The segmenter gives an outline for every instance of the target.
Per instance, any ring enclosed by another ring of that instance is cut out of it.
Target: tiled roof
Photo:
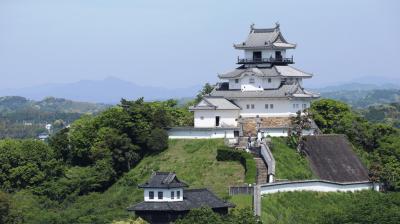
[[[183,201],[169,202],[142,202],[128,208],[127,211],[186,211],[191,210],[197,208],[205,207],[216,208],[224,208],[235,207],[235,205],[231,203],[224,201],[217,197],[217,196],[207,189],[185,189],[183,192]]]
[[[191,110],[200,110],[205,109],[209,110],[209,109],[228,110],[239,110],[240,108],[236,105],[228,100],[222,97],[203,97],[202,101],[198,104],[189,108]]]
[[[239,67],[234,70],[227,73],[221,74],[218,75],[219,78],[224,79],[235,78],[240,77],[245,74],[248,73],[248,74],[252,74],[263,77],[273,77],[277,76],[290,77],[297,77],[308,78],[312,77],[312,74],[304,72],[298,69],[291,66],[285,65],[274,65],[276,66],[268,67],[264,67],[260,68],[256,67],[250,68]]]
[[[274,66],[276,70],[277,70],[279,74],[285,77],[300,77],[307,78],[312,77],[312,74],[304,72],[298,69],[291,66],[285,65],[287,66],[277,66],[279,65]]]
[[[282,98],[299,97],[314,98],[318,98],[319,96],[318,94],[310,92],[305,90],[298,84],[285,84],[280,86],[280,88],[276,89],[267,89],[259,91],[252,91],[230,90],[221,90],[215,89],[209,94],[212,96],[216,96],[223,97],[227,99],[246,98]]]
[[[175,173],[169,172],[154,172],[150,178],[146,183],[139,185],[140,188],[171,188],[188,187],[188,185],[177,178]]]
[[[261,48],[294,48],[297,46],[294,44],[288,43],[283,37],[280,31],[279,24],[275,24],[277,25],[273,28],[263,29],[256,29],[252,24],[250,32],[245,42],[239,44],[235,44],[234,47],[237,49]]]

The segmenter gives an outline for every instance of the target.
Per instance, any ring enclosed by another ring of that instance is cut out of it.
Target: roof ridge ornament
[[[278,32],[280,29],[280,23],[278,21],[274,24],[276,25],[275,28]]]
[[[250,26],[250,33],[253,32],[255,24],[253,22]]]

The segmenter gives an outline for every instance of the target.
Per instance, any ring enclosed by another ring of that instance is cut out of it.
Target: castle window
[[[254,109],[255,107],[255,105],[253,104],[251,104],[251,109]]]
[[[270,108],[268,106],[270,105],[266,104],[265,105],[265,109],[266,109]]]
[[[171,199],[174,199],[174,193],[176,192],[172,191],[171,192]]]
[[[200,119],[203,120],[204,120],[204,116],[201,116]]]
[[[249,81],[249,83],[255,83],[255,82],[254,78],[250,78]]]
[[[177,199],[180,199],[180,191],[177,191]]]
[[[250,105],[248,103],[246,106],[247,109],[250,109]]]
[[[149,199],[154,199],[154,192],[153,191],[149,191]]]
[[[274,108],[274,104],[270,104],[270,109],[273,109]]]
[[[239,83],[239,79],[235,79],[235,83]]]
[[[164,192],[160,191],[158,193],[158,199],[161,200],[163,199],[163,193]]]
[[[268,83],[271,83],[271,78],[268,78]]]
[[[302,108],[305,109],[307,108],[307,104],[302,104]]]

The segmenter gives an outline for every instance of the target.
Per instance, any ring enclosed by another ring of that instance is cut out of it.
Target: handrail
[[[267,164],[267,167],[268,175],[274,175],[275,177],[275,160],[268,146],[265,142],[262,142],[261,145],[261,156]]]

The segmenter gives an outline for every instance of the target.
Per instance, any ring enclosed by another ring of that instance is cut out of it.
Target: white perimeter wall
[[[239,110],[197,110],[195,111],[194,112],[194,127],[202,128],[200,127],[212,128],[216,127],[216,116],[220,116],[219,126],[217,127],[236,127],[237,125],[237,119],[239,116]]]
[[[379,185],[375,185],[371,182],[363,182],[357,183],[341,184],[332,182],[316,181],[306,181],[302,182],[298,182],[276,183],[272,183],[261,185],[260,186],[261,195],[275,193],[279,192],[300,191],[307,191],[330,192],[338,192],[336,191],[342,192],[351,191],[351,192],[363,190],[369,190],[373,189],[375,190],[379,190]]]
[[[183,190],[182,188],[164,189],[160,189],[156,188],[154,189],[150,188],[146,188],[144,191],[144,201],[153,201],[157,202],[168,201],[182,201],[183,199]],[[158,199],[158,192],[161,192],[159,191],[163,192],[163,199],[161,200]],[[152,191],[154,192],[154,199],[150,199],[149,196],[149,192]],[[177,194],[177,191],[180,191],[180,199],[178,199],[176,198]],[[174,191],[174,199],[171,199],[171,191]]]
[[[261,117],[286,117],[291,115],[295,115],[298,110],[303,110],[302,104],[306,104],[306,108],[310,107],[310,100],[306,99],[302,100],[275,99],[267,99],[237,99],[233,100],[238,106],[242,108],[239,114],[243,117],[256,117],[257,115]],[[298,108],[293,106],[293,104],[299,104]],[[270,108],[270,104],[274,104],[273,109]],[[247,104],[250,104],[250,109],[247,109]],[[251,109],[251,104],[254,104],[254,109]],[[265,108],[265,104],[269,104],[267,109]]]
[[[221,138],[234,138],[234,130],[232,129],[218,129],[216,128],[212,130],[197,129],[189,128],[187,129],[169,129],[168,134],[170,139],[200,139]]]
[[[288,132],[288,128],[269,128],[271,129],[265,128],[261,128],[260,131],[261,132],[259,137],[261,138],[262,136],[267,137],[267,136],[276,137],[287,137]],[[305,136],[310,135],[314,135],[315,129],[310,129],[308,130],[303,130],[302,135]]]

